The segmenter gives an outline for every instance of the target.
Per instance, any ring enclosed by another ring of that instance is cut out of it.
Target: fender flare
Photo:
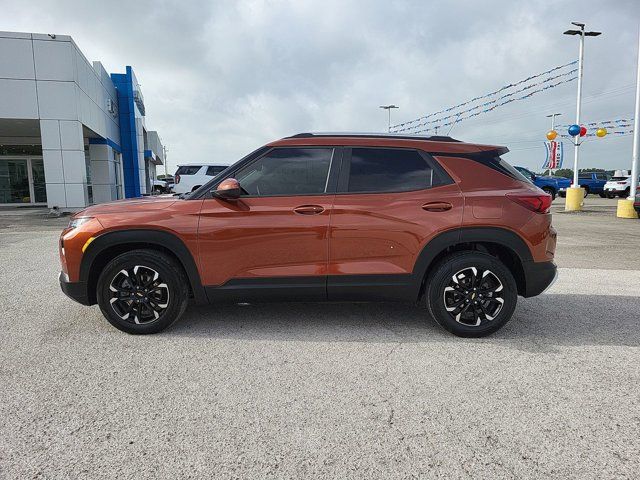
[[[533,260],[530,250],[525,241],[515,232],[499,227],[465,227],[446,231],[439,234],[432,239],[424,246],[415,263],[412,273],[415,297],[418,298],[424,277],[437,257],[448,248],[461,244],[477,242],[483,242],[497,244],[513,251],[523,265]]]
[[[82,257],[80,268],[80,281],[88,283],[91,269],[97,257],[107,249],[114,246],[134,243],[155,245],[169,249],[176,257],[186,272],[196,303],[206,303],[206,297],[204,289],[201,283],[199,272],[195,261],[191,253],[183,241],[174,234],[167,231],[151,229],[135,229],[128,230],[108,232],[98,236],[91,243]]]

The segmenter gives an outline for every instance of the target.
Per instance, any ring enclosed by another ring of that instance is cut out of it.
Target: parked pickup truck
[[[585,191],[585,198],[589,193],[597,194],[601,197],[606,197],[604,189],[605,183],[609,180],[609,176],[604,172],[587,172],[585,173],[580,173],[578,178],[579,184]],[[559,186],[559,195],[563,198],[566,194],[566,189],[569,186]]]
[[[558,181],[554,177],[542,175],[538,175],[524,167],[514,166],[516,170],[528,179],[535,185],[544,191],[551,196],[554,200],[558,191]]]

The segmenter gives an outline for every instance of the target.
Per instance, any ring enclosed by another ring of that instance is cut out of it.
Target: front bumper
[[[79,303],[85,305],[91,305],[88,298],[87,286],[85,282],[69,282],[68,277],[64,272],[60,272],[59,279],[60,285],[62,290],[65,295]]]
[[[557,267],[553,261],[549,261],[547,262],[524,262],[523,267],[525,279],[525,288],[524,297],[531,297],[536,296],[542,293],[553,284],[557,277]]]

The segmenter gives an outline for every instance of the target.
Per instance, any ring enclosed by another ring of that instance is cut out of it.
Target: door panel
[[[231,279],[308,276],[323,276],[327,275],[328,251],[327,239],[331,206],[334,194],[283,197],[243,197],[236,201],[227,201],[211,198],[203,200],[199,226],[199,255],[204,285],[223,285]],[[302,206],[305,213],[295,213]],[[324,297],[324,281],[321,288]]]
[[[329,239],[329,297],[331,298],[331,286],[339,283],[341,279],[331,276],[356,275],[402,275],[411,273],[418,255],[426,243],[438,233],[461,225],[463,209],[463,198],[457,185],[451,184],[417,191],[394,193],[366,194],[336,194],[333,209]],[[424,205],[436,207],[424,209]]]

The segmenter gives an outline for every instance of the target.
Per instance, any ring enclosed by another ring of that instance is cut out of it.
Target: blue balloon
[[[568,132],[570,136],[578,136],[580,133],[580,127],[579,125],[573,124],[568,128]]]

